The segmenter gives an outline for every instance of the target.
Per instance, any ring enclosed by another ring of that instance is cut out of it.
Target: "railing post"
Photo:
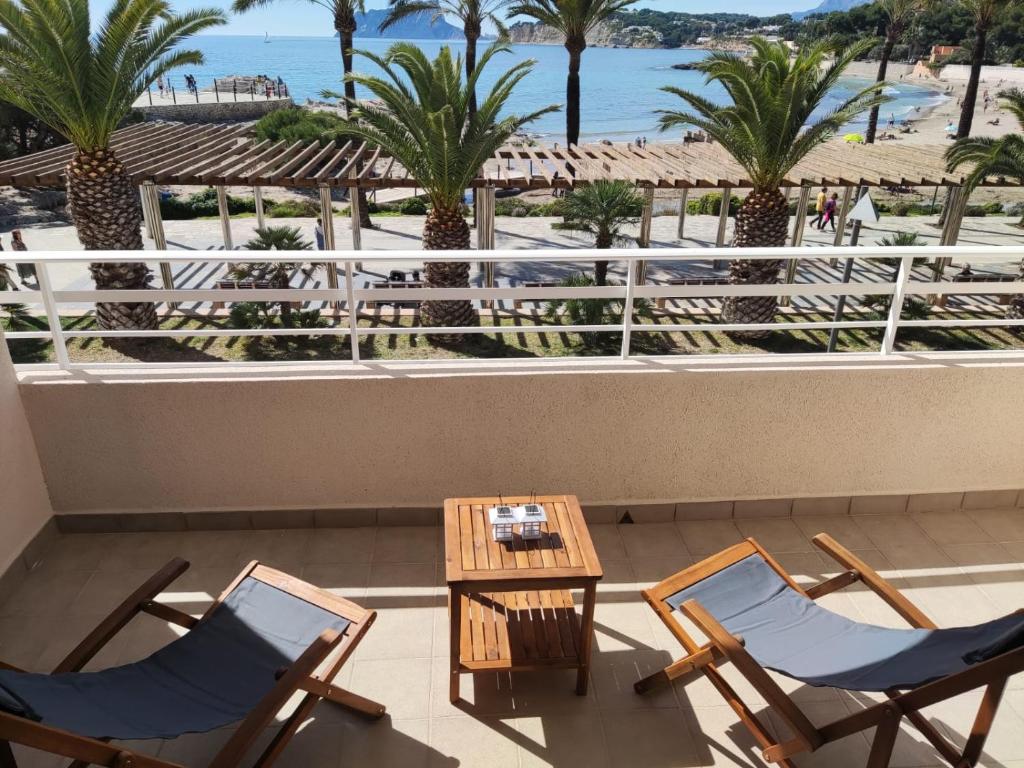
[[[888,355],[893,352],[895,340],[898,329],[904,303],[905,293],[913,265],[913,256],[905,255],[901,259],[895,290],[891,302],[881,349],[881,355]]]
[[[622,329],[622,335],[621,358],[628,361],[630,355],[632,319],[634,309],[634,291],[636,283],[635,270],[631,264],[627,264],[626,294],[623,306]]]
[[[351,357],[353,363],[357,363],[361,360],[358,345],[358,336],[357,332],[358,326],[357,307],[355,299],[354,280],[354,263],[351,261],[345,261],[346,277],[346,289],[349,321]]]
[[[38,286],[42,295],[42,301],[46,314],[58,365],[63,370],[69,369],[71,363],[68,353],[59,314],[53,294],[46,262],[35,262]]]

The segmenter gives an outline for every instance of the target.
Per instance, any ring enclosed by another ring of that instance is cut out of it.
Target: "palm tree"
[[[963,100],[956,138],[959,139],[968,137],[971,131],[984,59],[986,54],[987,38],[989,31],[999,18],[1020,1],[1018,0],[960,0],[961,4],[972,14],[975,28],[975,36],[972,48],[970,74]]]
[[[364,0],[306,0],[331,12],[333,27],[338,35],[344,75],[346,76],[353,71],[353,55],[354,35],[357,28],[357,13],[365,13]],[[253,9],[266,7],[272,4],[275,0],[233,0],[231,8],[234,13],[243,13]],[[359,210],[361,227],[373,228],[369,213],[365,189],[359,187]],[[344,85],[346,114],[348,114],[350,100],[355,100],[355,86],[346,81]]]
[[[692,124],[719,142],[745,170],[753,188],[735,215],[735,247],[778,247],[786,244],[789,219],[789,205],[778,189],[792,168],[813,149],[834,136],[845,124],[875,104],[888,100],[877,93],[877,83],[861,90],[821,115],[817,113],[848,65],[872,46],[870,39],[841,50],[828,40],[804,48],[792,59],[786,45],[755,37],[751,42],[754,52],[749,60],[728,52],[714,52],[696,66],[711,80],[723,86],[732,102],[722,107],[699,94],[673,87],[662,88],[685,101],[690,111],[661,111],[661,130]],[[773,321],[778,302],[775,296],[727,297],[723,303],[722,320],[726,323],[765,323]],[[731,284],[776,284],[781,261],[737,259],[730,263]],[[764,337],[768,332],[743,332],[746,338]],[[825,64],[826,55],[834,54],[834,60]]]
[[[110,137],[136,100],[156,78],[179,66],[201,64],[201,52],[177,47],[189,36],[226,21],[220,10],[198,9],[175,15],[166,0],[116,0],[93,35],[87,0],[20,0],[0,4],[0,99],[13,103],[67,138],[77,149],[66,169],[68,207],[85,250],[142,250],[140,199],[127,171],[110,146]],[[107,303],[97,303],[97,321],[103,329],[153,329],[157,322],[154,303]],[[144,289],[153,277],[147,265],[140,262],[90,264],[90,270],[98,289]]]
[[[233,279],[240,280],[267,281],[270,289],[289,289],[292,273],[306,265],[294,262],[247,262],[236,265],[229,274]],[[298,227],[277,226],[256,229],[256,237],[244,244],[245,250],[264,251],[276,250],[281,251],[312,250],[312,245],[300,233]],[[290,301],[268,302],[279,306],[282,325],[286,327],[292,327],[291,302]],[[312,269],[319,265],[311,262],[307,268]]]
[[[516,86],[531,71],[535,62],[527,59],[500,75],[473,117],[469,115],[469,100],[481,74],[494,55],[510,50],[506,44],[494,44],[485,51],[473,73],[463,82],[461,57],[453,56],[449,46],[443,46],[433,62],[417,47],[408,43],[394,43],[383,57],[366,51],[357,52],[383,70],[385,77],[354,73],[347,78],[368,90],[377,100],[354,102],[352,133],[382,148],[406,168],[424,190],[432,206],[424,223],[423,245],[426,250],[469,249],[471,235],[463,211],[464,190],[473,182],[485,162],[522,126],[559,107],[549,106],[529,114],[499,116]],[[460,326],[474,324],[477,318],[469,301],[424,301],[420,315],[424,326]],[[425,263],[425,282],[432,287],[468,287],[469,264],[429,262]]]
[[[568,227],[589,234],[594,238],[596,249],[609,249],[618,241],[623,240],[622,229],[639,221],[643,206],[643,200],[632,183],[619,180],[598,180],[593,183],[578,188],[565,198],[565,222]],[[595,262],[595,282],[599,287],[607,284],[608,260]]]
[[[876,80],[879,84],[886,80],[888,66],[894,47],[918,15],[930,5],[933,0],[876,0],[876,4],[886,18],[885,35]],[[871,108],[865,139],[865,143],[874,143],[880,110],[880,105],[876,105]]]
[[[499,16],[500,11],[509,5],[512,0],[390,0],[390,11],[379,29],[383,31],[406,17],[428,12],[432,17],[432,23],[447,16],[459,19],[462,23],[464,36],[466,40],[465,69],[467,78],[471,76],[476,68],[477,52],[477,43],[482,35],[484,23],[493,24],[497,29],[501,39],[507,38],[507,30],[504,23],[504,19]],[[475,114],[477,107],[477,101],[475,92],[470,95],[469,115]]]
[[[1024,184],[1024,90],[1015,88],[1002,91],[997,95],[1004,101],[1003,105],[1016,117],[1021,130],[998,138],[974,137],[959,138],[946,152],[947,167],[951,172],[966,166],[973,166],[964,183],[965,192],[969,193],[989,177],[1011,178],[1020,184]],[[1024,295],[1015,295],[1007,308],[1007,317],[1014,319],[1024,319]],[[1020,279],[1024,282],[1024,261],[1022,261]]]
[[[509,10],[509,16],[523,15],[530,17],[559,32],[564,38],[564,45],[569,55],[569,67],[566,94],[566,132],[568,145],[578,144],[580,131],[580,70],[582,53],[587,47],[587,36],[600,22],[633,4],[638,0],[519,0]]]

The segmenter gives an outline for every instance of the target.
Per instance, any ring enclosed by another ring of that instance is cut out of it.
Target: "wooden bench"
[[[266,280],[244,279],[238,280],[226,279],[222,279],[215,283],[214,288],[218,290],[245,289],[270,289],[270,282]],[[215,301],[211,303],[214,309],[223,309],[226,303],[222,301]]]
[[[399,281],[386,280],[382,281],[374,281],[370,286],[375,289],[398,289],[421,288],[425,287],[425,283],[421,281]],[[418,308],[420,304],[420,300],[404,301],[376,300],[378,301],[368,301],[366,304],[367,308],[376,309],[383,305],[389,304],[397,308]]]
[[[953,276],[952,282],[957,283],[1008,283],[1015,282],[1019,279],[1014,275],[991,274],[976,274],[965,275],[959,274]],[[1012,299],[1012,294],[998,294],[998,303],[1001,305],[1008,305]],[[946,307],[947,295],[939,295],[935,302],[935,306]],[[1022,292],[1024,292],[1024,286],[1022,286]]]
[[[729,278],[715,277],[717,278],[681,278],[668,280],[667,284],[673,286],[689,286],[712,285],[729,285]],[[656,302],[657,309],[665,309],[666,301],[671,297],[657,297]],[[687,299],[702,298],[721,298],[719,297],[696,297],[688,296]]]
[[[519,287],[530,288],[556,288],[561,286],[561,281],[526,281]],[[518,309],[522,307],[523,299],[514,299],[514,308]],[[528,299],[525,301],[533,301]]]

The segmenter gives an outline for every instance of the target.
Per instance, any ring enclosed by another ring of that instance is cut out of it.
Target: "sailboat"
[[[269,32],[265,32],[265,38],[263,42],[266,44],[266,43],[270,43],[271,41],[269,37]]]

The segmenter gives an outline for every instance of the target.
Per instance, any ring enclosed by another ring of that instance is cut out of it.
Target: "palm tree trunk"
[[[434,205],[428,214],[424,223],[423,246],[425,250],[468,250],[470,246],[470,231],[467,223],[459,208],[445,209]],[[478,324],[478,315],[469,300],[436,300],[422,302],[420,312],[421,324],[430,327],[446,327],[473,326]],[[469,287],[469,263],[435,262],[427,261],[424,265],[424,281],[428,287],[443,288],[456,288]],[[441,343],[454,343],[462,338],[458,335],[433,335],[434,340]]]
[[[354,42],[355,23],[354,18],[350,20],[336,21],[336,29],[339,34],[339,42],[341,49],[344,74],[350,74],[353,70],[353,57],[352,50]],[[370,217],[368,203],[365,189],[358,188],[360,226],[367,228],[372,228],[373,224]],[[356,97],[355,83],[345,80],[344,87],[346,117],[351,117],[352,102]]]
[[[768,191],[752,191],[743,202],[735,218],[734,247],[784,247],[787,240],[789,217],[788,205],[783,195],[776,188]],[[768,323],[773,322],[777,307],[777,296],[756,296],[752,297],[725,297],[721,314],[722,322],[727,324],[742,323]],[[777,283],[781,260],[759,260],[737,259],[730,263],[729,281],[734,285],[768,285]],[[733,334],[744,339],[758,339],[768,337],[769,331],[746,331]]]
[[[125,168],[110,149],[78,150],[66,168],[68,208],[84,250],[143,250],[141,231],[141,209],[138,194]],[[151,330],[157,327],[156,305],[152,302],[130,303],[101,302],[96,305],[98,327],[107,330]],[[152,278],[152,270],[143,262],[109,263],[90,263],[90,271],[98,290],[127,289],[146,289]]]
[[[476,69],[476,50],[479,34],[471,26],[464,26],[464,33],[466,41],[466,48],[465,69],[467,77],[467,81]],[[468,111],[470,121],[477,114],[477,96],[474,88],[470,94],[470,101]]]
[[[979,21],[976,25],[976,34],[974,46],[972,53],[970,75],[964,97],[956,138],[964,138],[970,135],[972,126],[981,74],[987,42],[987,26]]]
[[[880,83],[886,79],[888,65],[896,40],[891,27],[884,44],[876,78],[876,81]],[[866,133],[865,142],[869,144],[874,144],[881,105],[877,104],[870,111],[868,124]],[[879,89],[878,94],[882,93]]]
[[[586,46],[585,40],[567,39],[565,46],[569,53],[569,68],[567,80],[566,101],[566,112],[567,142],[570,146],[579,144],[580,124],[580,79],[581,55]]]
[[[598,286],[607,286],[608,260],[601,261],[595,261],[595,284]],[[611,248],[613,242],[610,232],[599,231],[595,239],[595,249],[607,249]]]

